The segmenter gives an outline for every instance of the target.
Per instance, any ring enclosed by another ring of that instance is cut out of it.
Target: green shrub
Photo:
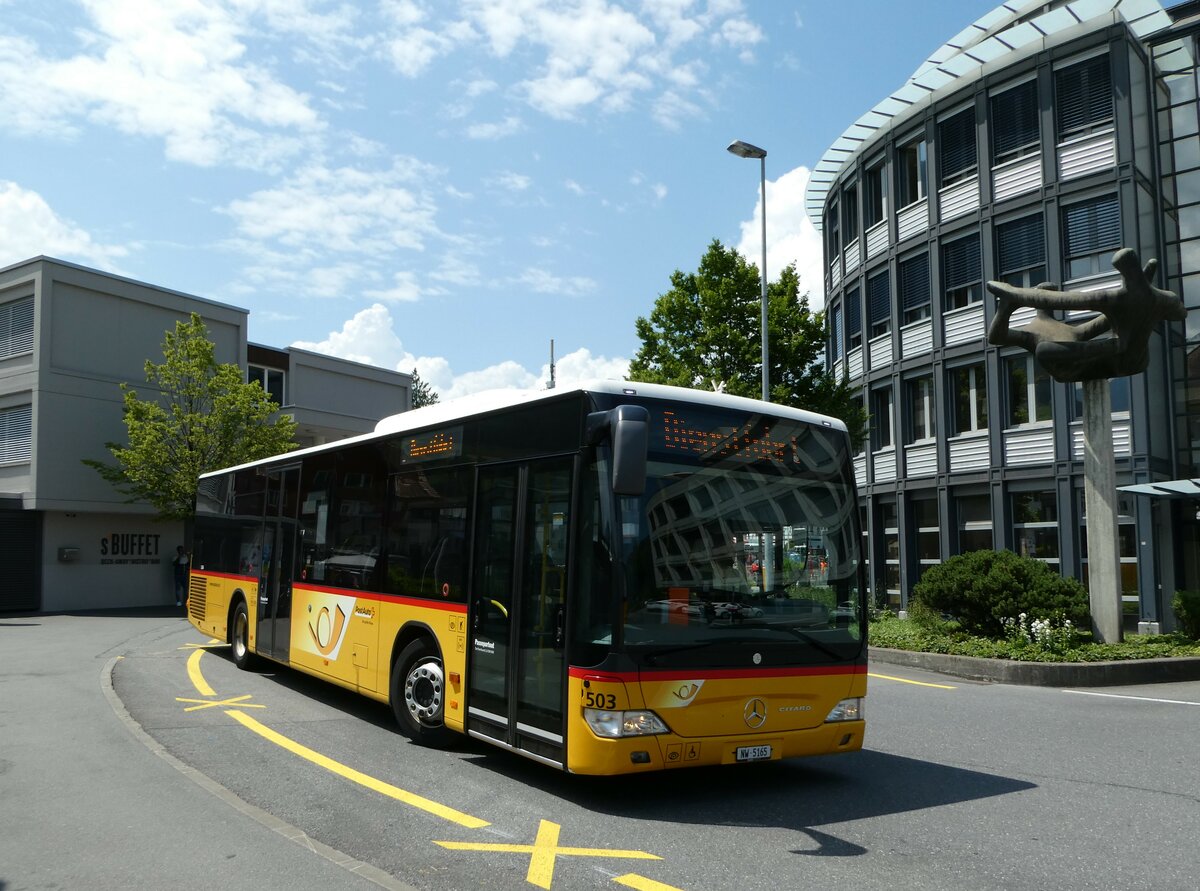
[[[1176,591],[1172,605],[1179,628],[1185,635],[1194,640],[1200,640],[1200,591],[1185,591]]]
[[[1006,636],[1005,619],[1014,619],[1024,612],[1029,619],[1068,619],[1078,628],[1088,628],[1090,624],[1088,593],[1078,580],[1062,577],[1043,562],[1006,551],[980,550],[952,557],[943,563],[929,568],[912,591],[912,597],[934,612],[953,616],[966,633],[997,639]]]

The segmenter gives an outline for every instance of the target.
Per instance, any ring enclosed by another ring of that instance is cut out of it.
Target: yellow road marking
[[[437,845],[450,850],[530,854],[530,863],[527,875],[528,882],[544,889],[551,887],[556,856],[600,857],[628,859],[661,860],[659,856],[640,851],[596,848],[564,847],[557,846],[561,825],[542,819],[534,845],[494,843],[476,843],[436,841]]]
[[[612,879],[615,882],[634,889],[636,891],[681,891],[681,889],[652,880],[636,874],[629,874]]]
[[[265,708],[265,705],[255,704],[245,702],[251,698],[249,694],[222,700],[204,700],[176,697],[176,701],[183,702],[198,703],[185,709],[185,713],[213,707],[237,705],[242,708]]]
[[[230,709],[225,712],[247,728],[279,746],[339,776],[386,796],[467,828],[480,828],[491,824],[485,821],[402,789],[349,767],[282,735],[236,709]]]
[[[188,658],[187,667],[189,678],[200,695],[208,697],[216,696],[215,692],[203,677],[200,668],[200,660],[206,650],[197,648]]]
[[[949,690],[956,689],[958,687],[947,685],[923,682],[903,678],[873,673],[868,673],[869,677],[894,681],[914,685]]]
[[[233,718],[245,727],[281,747],[331,772],[374,791],[467,828],[480,828],[491,825],[486,821],[469,815],[377,779],[340,763],[300,744],[262,724],[237,709],[227,708],[224,713]],[[204,678],[200,669],[200,660],[204,653],[204,649],[197,649],[188,660],[188,673],[193,684],[204,697],[216,695]],[[182,702],[196,702],[201,704],[184,710],[189,712],[202,707],[228,705],[250,698],[245,696],[215,702],[178,698]],[[256,705],[247,706],[243,703],[240,707],[264,707]]]

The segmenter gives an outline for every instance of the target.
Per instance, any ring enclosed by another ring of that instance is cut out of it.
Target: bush
[[[1088,592],[1078,580],[1062,577],[1044,563],[1033,558],[1021,557],[1010,551],[981,550],[952,557],[943,563],[929,568],[912,591],[912,597],[933,611],[954,616],[966,633],[997,639],[1006,636],[1005,619],[1014,619],[1024,612],[1029,619],[1069,619],[1076,628],[1088,628],[1090,624]]]
[[[1179,628],[1185,635],[1194,640],[1200,640],[1200,591],[1177,591],[1172,605]]]

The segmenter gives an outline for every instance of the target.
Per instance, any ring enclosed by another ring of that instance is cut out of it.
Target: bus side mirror
[[[621,405],[609,411],[593,413],[588,418],[589,441],[596,443],[608,436],[612,445],[613,459],[612,489],[615,494],[625,496],[640,496],[645,490],[647,461],[649,414],[643,406]]]

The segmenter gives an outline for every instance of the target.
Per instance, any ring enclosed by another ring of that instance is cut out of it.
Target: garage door
[[[37,610],[40,605],[40,588],[38,576],[39,558],[39,526],[40,514],[33,511],[0,511],[0,612],[29,611]]]

